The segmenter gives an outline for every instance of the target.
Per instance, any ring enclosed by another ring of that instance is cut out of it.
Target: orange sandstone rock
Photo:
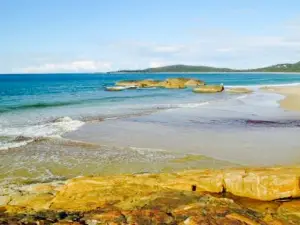
[[[193,89],[193,92],[198,93],[216,93],[224,91],[224,86],[222,85],[202,85],[204,86],[199,86]]]

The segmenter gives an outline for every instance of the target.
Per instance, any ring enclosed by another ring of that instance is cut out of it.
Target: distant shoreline
[[[109,72],[105,74],[291,74],[300,75],[300,72]]]
[[[97,75],[101,74],[102,75],[109,75],[128,74],[138,74],[136,75],[143,74],[267,74],[271,75],[274,74],[279,74],[300,75],[300,72],[85,72],[73,72],[63,73],[59,72],[57,73],[5,73],[0,74],[0,76],[15,75],[20,75],[24,76],[29,75],[79,75],[88,74],[93,75],[91,74]]]

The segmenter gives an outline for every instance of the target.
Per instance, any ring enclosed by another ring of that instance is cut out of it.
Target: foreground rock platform
[[[193,170],[173,173],[125,175],[94,177],[78,177],[59,184],[38,184],[21,187],[15,192],[6,193],[2,198],[6,197],[5,203],[0,206],[0,224],[9,224],[9,222],[30,221],[36,225],[36,221],[43,221],[43,225],[53,223],[62,224],[213,224],[270,225],[300,224],[300,200],[296,200],[300,195],[299,183],[300,167],[274,167],[272,168],[242,168],[218,170]]]

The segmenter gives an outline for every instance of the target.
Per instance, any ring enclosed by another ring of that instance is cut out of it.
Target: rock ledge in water
[[[198,93],[216,93],[224,91],[224,86],[222,85],[202,85],[204,86],[199,86],[193,89],[193,92]]]
[[[197,79],[187,78],[169,78],[165,80],[163,80],[165,81],[148,79],[144,80],[131,80],[125,81],[127,80],[116,82],[116,86],[128,87],[129,86],[135,86],[141,88],[158,87],[163,88],[178,89],[182,89],[188,87],[193,87],[206,84],[202,81]]]

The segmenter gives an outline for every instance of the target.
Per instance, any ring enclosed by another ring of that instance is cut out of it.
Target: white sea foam
[[[243,95],[236,98],[237,99],[243,99],[247,97],[249,95]]]
[[[84,124],[84,122],[77,120],[73,120],[69,117],[63,117],[54,121],[39,125],[28,126],[16,127],[2,127],[0,130],[0,136],[5,137],[9,137],[10,141],[0,141],[0,150],[3,150],[23,146],[33,141],[37,138],[44,137],[59,137],[64,133],[76,130]],[[22,137],[26,137],[26,140],[19,141],[14,139],[21,136]]]
[[[6,143],[0,142],[0,150],[6,150],[8,149],[21,147],[26,145],[35,140],[31,139],[31,140],[18,142],[8,142]]]
[[[211,102],[206,101],[208,102],[196,103],[191,103],[179,104],[175,105],[181,108],[195,108],[205,105],[207,105]]]
[[[242,88],[246,88],[250,89],[254,91],[256,91],[263,87],[277,87],[292,86],[296,86],[300,85],[300,83],[288,83],[286,84],[267,84],[251,85],[229,85],[225,87],[228,88],[238,88],[238,87]],[[226,92],[226,89],[225,90]]]
[[[206,102],[196,103],[181,103],[175,104],[177,103],[171,104],[163,104],[155,105],[155,107],[159,107],[167,109],[185,108],[196,108],[202,106],[207,105],[211,102],[207,101]]]

